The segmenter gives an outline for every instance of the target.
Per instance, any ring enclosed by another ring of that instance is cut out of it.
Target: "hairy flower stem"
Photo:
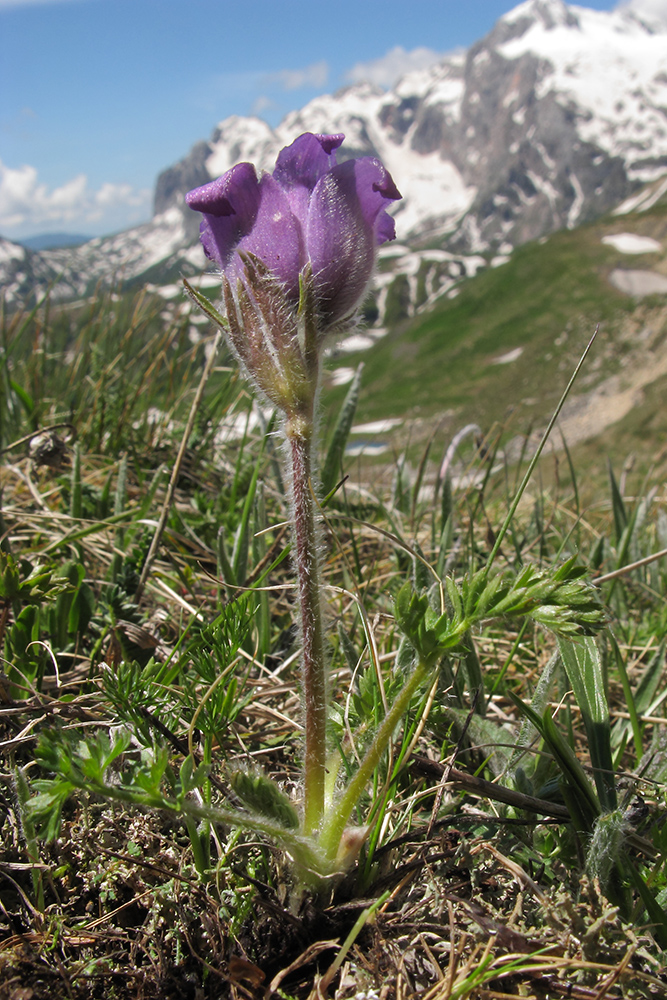
[[[324,809],[326,760],[326,670],[321,593],[319,575],[318,536],[316,520],[317,505],[312,486],[312,466],[313,422],[312,409],[310,414],[290,416],[286,424],[286,433],[291,457],[294,551],[301,622],[302,642],[305,732],[304,787],[304,833],[313,834],[319,829]]]

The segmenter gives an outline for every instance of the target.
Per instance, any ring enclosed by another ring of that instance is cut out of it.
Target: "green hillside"
[[[667,331],[667,304],[664,294],[637,299],[617,291],[608,280],[613,269],[658,271],[667,276],[667,205],[661,203],[645,213],[606,218],[572,231],[563,231],[517,250],[506,264],[485,270],[459,286],[455,298],[443,298],[429,311],[398,324],[363,356],[365,371],[358,417],[361,422],[395,416],[433,418],[454,410],[457,424],[473,419],[486,430],[495,421],[505,422],[511,412],[513,429],[522,431],[531,423],[544,421],[557,401],[572,370],[597,324],[600,328],[598,339],[574,394],[588,392],[615,374],[624,376],[643,364],[650,367],[644,381],[650,383],[655,360],[660,354]],[[662,252],[629,255],[601,242],[603,237],[624,232],[650,237],[663,243]],[[664,434],[667,421],[664,415],[651,430]],[[335,390],[335,400],[343,390]]]

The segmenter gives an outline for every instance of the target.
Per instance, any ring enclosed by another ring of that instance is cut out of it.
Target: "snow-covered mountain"
[[[520,244],[563,227],[572,227],[610,210],[647,183],[667,173],[667,31],[626,11],[600,12],[554,0],[527,0],[499,20],[493,30],[466,52],[445,58],[440,64],[407,75],[388,93],[362,83],[317,99],[287,116],[275,130],[257,118],[232,117],[219,124],[208,142],[199,142],[185,158],[159,175],[155,193],[155,214],[152,222],[109,239],[97,239],[75,250],[34,253],[0,242],[0,274],[10,296],[18,296],[62,273],[61,294],[82,294],[95,281],[111,275],[137,279],[143,275],[195,273],[203,266],[203,256],[195,246],[199,219],[184,206],[183,194],[245,159],[270,170],[280,149],[303,131],[346,133],[345,156],[376,155],[387,165],[404,197],[395,210],[399,242],[410,250],[402,271],[415,273],[415,250],[421,263],[429,253],[448,281],[431,282],[431,294],[442,293],[456,277]],[[401,254],[392,249],[399,272]]]

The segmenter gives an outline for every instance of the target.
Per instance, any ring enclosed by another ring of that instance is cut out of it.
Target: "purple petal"
[[[344,133],[336,133],[334,134],[315,134],[315,137],[321,145],[326,154],[332,154],[343,142],[345,137]],[[333,162],[335,163],[335,157]]]
[[[308,205],[311,193],[320,178],[330,171],[336,162],[334,150],[343,142],[344,134],[328,135],[318,135],[310,133],[304,133],[279,153],[273,175],[285,190],[294,214],[305,228],[308,211]]]
[[[261,200],[260,186],[253,164],[241,163],[232,168],[219,178],[186,194],[186,202],[192,209],[202,212],[204,217],[200,227],[201,240],[208,257],[214,260],[224,269],[228,264],[240,240],[253,230]]]
[[[378,216],[376,222],[376,241],[378,246],[386,242],[394,240],[396,237],[395,220],[385,211],[381,211]]]
[[[270,175],[264,174],[259,184],[260,202],[252,230],[239,241],[237,248],[239,252],[249,252],[257,256],[282,283],[289,298],[298,300],[299,290],[299,274],[306,261],[303,232],[300,223],[293,213],[286,193],[278,182]]]
[[[278,156],[273,174],[274,178],[284,187],[303,186],[312,191],[318,180],[336,164],[334,152],[344,140],[344,134],[326,135],[318,135],[310,133],[303,133],[289,146],[282,149]]]
[[[364,295],[374,267],[376,245],[393,237],[393,223],[384,210],[385,206],[400,196],[389,174],[378,160],[369,158],[349,161],[335,167],[320,179],[311,195],[306,230],[307,251],[312,264],[315,284],[321,314],[329,323],[335,323],[351,313]]]
[[[395,238],[395,226],[393,220],[385,211],[392,201],[401,199],[401,195],[388,171],[378,159],[369,157],[359,159],[354,161],[356,184],[362,212],[367,223],[373,227],[378,245]]]

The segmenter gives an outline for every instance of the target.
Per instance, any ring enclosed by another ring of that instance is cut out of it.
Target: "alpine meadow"
[[[273,127],[258,118],[233,116],[158,177],[151,221],[112,236],[29,246],[0,238],[0,748],[0,1000],[252,1000],[503,1000],[644,1000],[667,997],[667,37],[667,25],[623,5],[608,13],[552,0],[528,0],[500,18],[488,36],[382,89],[364,81],[314,100]]]

